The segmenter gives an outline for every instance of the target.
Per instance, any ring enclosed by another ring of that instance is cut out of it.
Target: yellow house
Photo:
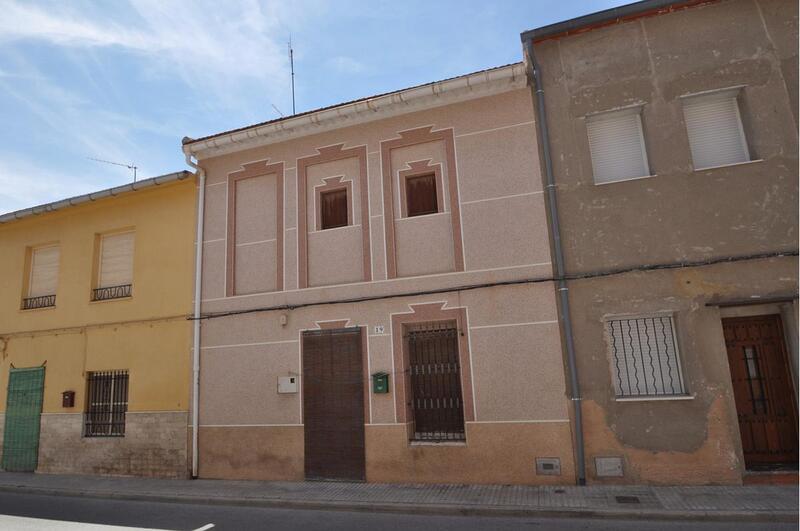
[[[111,474],[186,477],[192,324],[188,319],[192,301],[196,185],[193,173],[178,172],[91,194],[0,216],[0,418],[4,470],[55,473]]]

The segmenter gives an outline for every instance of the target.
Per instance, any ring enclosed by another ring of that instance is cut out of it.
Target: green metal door
[[[3,443],[2,468],[7,471],[22,472],[34,472],[37,466],[40,425],[40,419],[42,407],[44,378],[44,367],[10,369]]]

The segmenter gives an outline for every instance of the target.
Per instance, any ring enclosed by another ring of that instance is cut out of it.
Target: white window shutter
[[[640,107],[603,113],[587,117],[587,129],[595,184],[619,181],[648,176],[649,171],[641,124]]]
[[[57,245],[48,247],[33,249],[31,257],[31,270],[29,286],[29,297],[38,297],[56,294],[58,280],[58,276],[60,249]]]
[[[688,97],[684,99],[683,108],[694,168],[701,169],[746,162],[750,160],[749,152],[743,130],[737,99],[738,89],[732,91],[728,90],[706,95]]]
[[[133,264],[134,232],[120,234],[106,235],[102,237],[101,243],[99,280],[98,284],[99,288],[133,284]]]

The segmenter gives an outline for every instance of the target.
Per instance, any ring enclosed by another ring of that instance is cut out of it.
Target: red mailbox
[[[62,392],[62,407],[66,408],[70,408],[74,407],[75,403],[75,392],[70,390]]]

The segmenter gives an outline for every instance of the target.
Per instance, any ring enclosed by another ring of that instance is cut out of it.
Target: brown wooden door
[[[303,334],[303,403],[305,454],[305,477],[310,479],[365,480],[364,407],[364,377],[362,359],[362,337],[360,328],[312,331]]]
[[[798,457],[797,409],[780,318],[777,314],[752,317],[722,319],[746,467],[752,469],[790,464],[796,466]]]

